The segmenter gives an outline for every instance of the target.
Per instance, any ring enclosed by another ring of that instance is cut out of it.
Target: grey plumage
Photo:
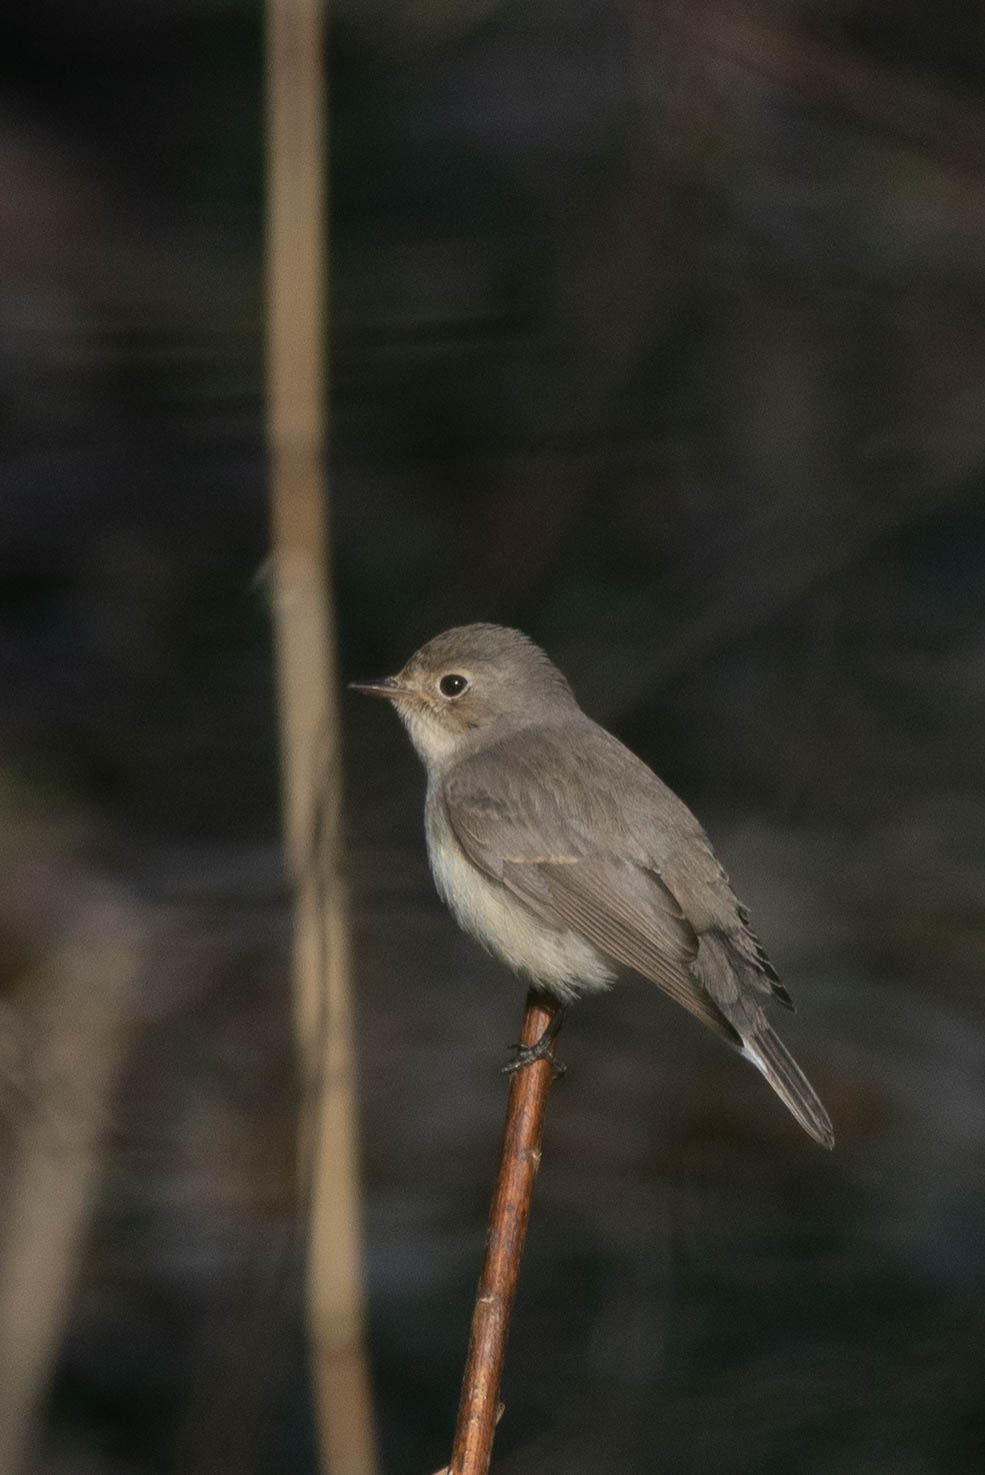
[[[538,647],[518,632],[489,624],[447,630],[418,651],[397,677],[362,687],[392,700],[428,770],[426,829],[435,884],[461,925],[503,960],[563,1001],[610,985],[619,966],[640,972],[752,1061],[809,1134],[828,1148],[834,1143],[831,1125],[822,1103],[767,1021],[765,1009],[772,999],[792,1008],[697,819],[639,758],[581,711],[565,678]]]

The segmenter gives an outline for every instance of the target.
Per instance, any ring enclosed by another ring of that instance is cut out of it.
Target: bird
[[[351,683],[353,688],[392,703],[427,771],[425,829],[430,865],[437,890],[461,927],[508,966],[563,1006],[584,995],[608,989],[626,969],[651,981],[756,1067],[805,1131],[826,1149],[835,1145],[827,1110],[766,1017],[770,1004],[794,1008],[696,817],[649,766],[582,710],[566,677],[535,642],[520,631],[488,622],[451,627],[424,644],[394,677]],[[550,1048],[546,1038],[522,1057],[523,1063]]]

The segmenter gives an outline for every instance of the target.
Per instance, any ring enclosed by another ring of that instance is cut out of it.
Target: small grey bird
[[[827,1149],[835,1140],[825,1107],[766,1019],[769,1000],[793,1007],[733,892],[704,832],[684,803],[638,758],[581,710],[566,679],[537,645],[519,631],[485,623],[446,630],[422,647],[395,677],[352,684],[356,689],[391,700],[427,770],[426,831],[430,863],[438,891],[462,927],[494,954],[562,1003],[610,987],[620,966],[643,974],[755,1064],[804,1129]]]

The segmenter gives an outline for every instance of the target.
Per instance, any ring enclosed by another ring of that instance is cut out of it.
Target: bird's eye
[[[459,696],[465,691],[469,684],[465,676],[453,673],[443,676],[438,683],[441,694],[447,697],[452,698]]]

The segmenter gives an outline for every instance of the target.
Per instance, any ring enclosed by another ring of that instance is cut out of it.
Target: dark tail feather
[[[754,1063],[800,1124],[814,1139],[827,1149],[833,1148],[835,1140],[831,1122],[825,1109],[801,1070],[773,1030],[767,1024],[751,1038],[744,1039],[742,1053]]]

